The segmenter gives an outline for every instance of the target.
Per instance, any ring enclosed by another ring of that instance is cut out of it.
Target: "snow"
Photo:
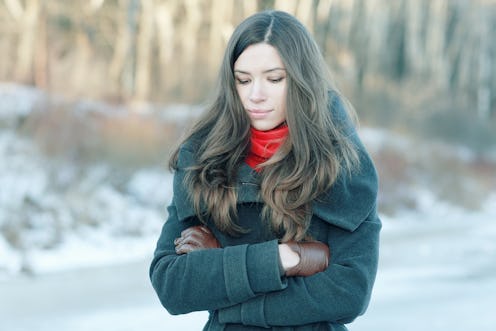
[[[383,216],[384,226],[381,243],[381,260],[371,304],[366,315],[360,318],[349,328],[353,331],[364,330],[480,330],[496,330],[496,318],[494,314],[496,281],[496,258],[495,223],[495,204],[486,210],[479,212],[460,212],[457,208],[447,209],[432,216],[419,213],[406,213],[394,220]]]
[[[10,120],[26,116],[40,103],[45,100],[45,95],[39,90],[35,88],[11,83],[0,83],[0,120]]]
[[[380,266],[371,302],[367,313],[348,326],[351,331],[415,330],[460,331],[469,330],[494,331],[496,326],[495,306],[496,270],[494,263],[496,256],[494,205],[483,212],[448,213],[440,220],[421,213],[409,213],[393,218],[382,215],[384,225],[382,234]],[[49,330],[72,331],[106,330],[113,331],[130,331],[144,329],[152,331],[167,330],[201,330],[207,318],[206,311],[172,317],[161,307],[147,277],[147,271],[155,238],[148,238],[148,244],[143,244],[143,257],[133,262],[115,261],[104,263],[105,259],[112,256],[98,256],[106,251],[111,251],[120,244],[114,242],[106,246],[95,246],[91,248],[81,240],[74,241],[74,251],[69,247],[60,250],[66,252],[54,257],[53,261],[68,264],[65,270],[50,269],[50,264],[45,262],[46,269],[35,277],[22,276],[0,282],[1,299],[8,298],[8,302],[0,300],[0,318],[5,331]],[[79,254],[88,257],[94,263],[80,264],[67,262]],[[140,248],[124,243],[117,251],[131,252]]]
[[[166,212],[165,208],[171,197],[172,175],[162,166],[152,166],[136,170],[123,179],[116,179],[116,170],[105,164],[92,164],[85,167],[47,157],[30,138],[19,134],[14,125],[19,117],[26,116],[43,97],[37,90],[0,84],[0,123],[0,173],[0,327],[1,331],[53,330],[66,331],[107,330],[201,330],[208,313],[203,312],[171,317],[161,306],[148,280],[147,271]],[[415,209],[397,210],[394,215],[381,213],[383,224],[379,272],[368,312],[349,326],[351,331],[398,330],[421,330],[456,331],[467,330],[496,331],[496,263],[496,190],[486,196],[478,209],[470,210],[440,199],[430,188],[420,182],[408,188],[416,200]],[[412,150],[412,143],[409,139],[379,129],[363,128],[359,132],[372,154],[388,143],[401,150]],[[472,160],[473,154],[462,147],[455,152],[461,160]],[[408,157],[426,157],[421,151]],[[439,154],[446,150],[438,146]]]
[[[142,169],[131,175],[127,184],[121,191],[106,181],[112,174],[112,169],[102,165],[91,166],[84,170],[76,170],[69,164],[55,164],[42,155],[28,139],[16,136],[12,131],[0,131],[0,231],[0,278],[14,276],[23,270],[36,274],[58,271],[81,266],[102,265],[109,263],[120,263],[141,258],[150,252],[150,242],[154,241],[165,217],[165,206],[171,194],[169,187],[173,176],[164,169],[151,168]],[[65,189],[56,188],[57,186],[69,186]],[[14,246],[8,243],[7,235]],[[129,252],[122,254],[124,248]]]

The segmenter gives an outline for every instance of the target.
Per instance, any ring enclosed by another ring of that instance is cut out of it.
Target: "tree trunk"
[[[491,74],[493,71],[491,67],[492,66],[491,57],[491,39],[492,41],[495,35],[491,36],[489,26],[489,21],[486,9],[479,9],[479,14],[482,19],[479,26],[479,35],[478,62],[477,97],[477,113],[480,120],[485,120],[489,119],[491,110]]]
[[[130,47],[131,41],[130,31],[127,22],[126,15],[121,13],[126,13],[128,2],[127,0],[119,0],[117,10],[118,14],[117,23],[117,32],[115,38],[115,45],[113,49],[112,59],[111,57],[108,71],[111,82],[111,84],[121,90],[120,93],[122,93],[122,77],[128,52]]]
[[[447,7],[445,1],[438,0],[430,2],[429,19],[427,23],[426,39],[426,49],[427,53],[426,55],[430,62],[430,68],[432,73],[436,80],[439,87],[447,87],[448,85],[446,65],[446,60],[444,56],[444,51],[446,46],[445,41],[445,34]]]
[[[36,87],[37,86],[44,89],[49,89],[49,79],[48,75],[49,71],[49,51],[48,47],[47,24],[47,19],[46,12],[45,3],[41,3],[40,14],[38,22],[38,37],[36,40],[36,55],[34,60],[35,71],[34,78]]]
[[[212,68],[217,68],[221,62],[225,40],[225,33],[226,27],[225,18],[230,16],[232,10],[231,1],[217,0],[212,0],[210,15],[209,51],[209,67],[211,68],[210,72],[213,73],[217,71]],[[213,79],[214,75],[209,78]]]
[[[182,74],[180,75],[182,79],[182,87],[187,94],[196,93],[191,87],[191,83],[194,82],[194,77],[196,69],[195,62],[199,55],[197,52],[197,46],[202,19],[201,11],[199,5],[199,1],[195,0],[184,0],[184,3],[186,12],[186,16],[184,24],[183,36],[181,37],[182,51]],[[225,3],[229,3],[232,1],[226,1]],[[220,19],[220,23],[224,20]]]
[[[314,31],[315,36],[316,40],[320,47],[322,53],[325,58],[327,46],[327,42],[329,38],[330,22],[331,11],[333,6],[334,0],[320,0],[317,7],[316,12],[316,19]]]
[[[151,56],[153,37],[153,25],[154,1],[152,0],[141,0],[141,11],[139,28],[139,32],[137,38],[137,48],[136,52],[137,56],[136,61],[136,69],[135,98],[142,101],[148,99],[150,93],[151,71]]]
[[[165,93],[168,93],[174,85],[176,85],[179,78],[177,74],[177,64],[175,64],[173,56],[176,51],[175,39],[176,31],[176,27],[174,24],[174,18],[179,2],[177,1],[169,1],[158,4],[155,13],[155,21],[157,29],[157,35],[158,61],[160,69],[156,77],[159,85],[163,89]]]
[[[33,73],[34,47],[37,35],[37,26],[39,11],[39,0],[28,0],[20,21],[21,26],[20,33],[20,38],[17,51],[16,73],[15,74],[16,80],[27,83],[33,83]]]
[[[275,9],[287,12],[293,15],[295,15],[297,8],[298,4],[298,0],[276,0],[274,6]]]

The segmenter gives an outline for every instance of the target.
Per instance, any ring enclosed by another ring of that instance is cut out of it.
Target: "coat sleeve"
[[[181,231],[200,222],[193,216],[183,217],[179,215],[190,215],[183,209],[179,209],[178,205],[184,205],[183,170],[177,170],[174,179],[174,189],[173,200],[168,209],[168,218],[162,229],[150,268],[149,274],[153,286],[163,306],[172,314],[179,314],[203,310],[215,310],[245,302],[261,294],[286,288],[286,280],[281,277],[279,267],[278,242],[274,240],[256,244],[232,246],[223,248],[194,251],[187,254],[179,255],[175,253],[174,239],[180,236]],[[190,156],[186,150],[180,154],[180,166],[187,164]]]
[[[330,266],[325,271],[309,277],[287,277],[288,287],[281,291],[265,293],[240,304],[219,310],[219,322],[224,323],[237,323],[264,327],[277,326],[294,326],[322,322],[348,323],[364,312],[368,304],[377,269],[378,257],[379,234],[381,225],[374,209],[363,223],[354,232],[334,227],[330,228],[328,236],[328,243],[332,254]]]

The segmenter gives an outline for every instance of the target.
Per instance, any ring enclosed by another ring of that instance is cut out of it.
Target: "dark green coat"
[[[179,170],[175,173],[173,201],[168,208],[169,215],[161,233],[150,269],[151,280],[161,302],[170,314],[182,314],[194,311],[207,310],[211,313],[204,330],[320,330],[347,330],[344,325],[364,313],[369,301],[376,273],[378,261],[379,234],[381,226],[376,210],[377,178],[373,164],[351,125],[348,130],[360,153],[361,168],[351,176],[343,174],[326,194],[313,204],[313,215],[309,231],[313,238],[328,244],[331,254],[330,264],[326,271],[307,277],[285,277],[280,275],[277,236],[269,230],[260,217],[262,205],[258,195],[259,185],[258,174],[247,165],[241,165],[238,177],[238,223],[251,231],[239,237],[232,237],[219,232],[213,224],[208,224],[223,248],[196,251],[183,255],[176,255],[173,241],[186,228],[199,224],[182,183],[184,176],[183,168],[194,163],[194,144],[186,143],[181,149],[179,156]],[[335,118],[345,118],[341,107],[334,107]]]

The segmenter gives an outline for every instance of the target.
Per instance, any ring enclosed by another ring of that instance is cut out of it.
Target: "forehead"
[[[244,50],[240,55],[234,64],[234,70],[239,71],[251,72],[264,71],[275,69],[286,69],[279,54],[276,48],[268,44],[264,43],[259,43],[251,45]]]

